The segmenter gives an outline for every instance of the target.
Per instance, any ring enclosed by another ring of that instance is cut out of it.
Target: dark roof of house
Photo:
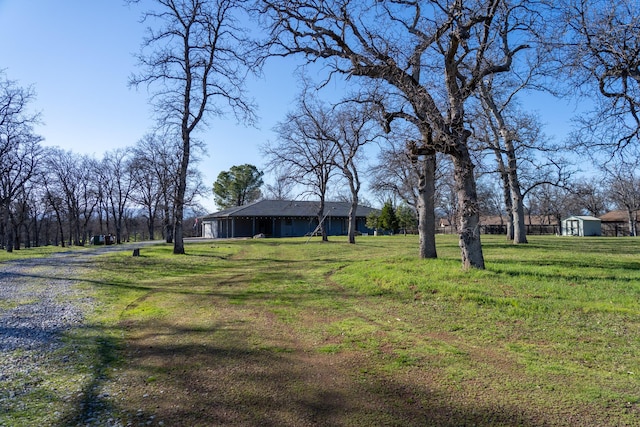
[[[262,200],[249,204],[230,208],[204,216],[203,220],[220,218],[239,217],[313,217],[317,216],[319,205],[319,201],[300,201],[278,200]],[[325,202],[324,213],[334,217],[348,217],[350,207],[350,203],[346,202]],[[365,217],[372,211],[379,211],[376,209],[359,205],[356,213],[357,217]]]
[[[603,221],[601,222],[620,222],[627,223],[629,220],[629,213],[625,210],[614,210],[606,213],[598,217]],[[636,212],[636,213],[640,212],[640,211]]]

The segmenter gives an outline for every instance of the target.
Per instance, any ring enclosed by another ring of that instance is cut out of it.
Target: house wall
[[[600,236],[601,234],[601,225],[599,221],[583,221],[583,236]]]
[[[262,232],[268,237],[301,237],[313,232],[316,228],[318,223],[317,218],[268,218],[230,218],[207,220],[202,222],[204,238],[212,238],[251,237]],[[333,218],[327,217],[324,224],[328,235],[346,235],[348,231],[348,218]],[[364,234],[373,234],[373,230],[366,228],[366,218],[358,218],[356,222],[356,230]]]
[[[603,236],[618,237],[625,237],[630,235],[630,230],[628,222],[602,222],[601,227],[601,231]],[[640,223],[637,223],[637,227],[640,227]]]

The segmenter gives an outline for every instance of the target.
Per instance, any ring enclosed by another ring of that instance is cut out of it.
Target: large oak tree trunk
[[[436,244],[435,239],[435,184],[436,162],[436,154],[425,156],[420,165],[418,211],[418,225],[420,245],[420,256],[422,259],[433,258],[437,258]]]
[[[480,237],[479,210],[477,195],[476,183],[474,175],[474,166],[469,153],[465,145],[460,145],[460,149],[458,155],[452,156],[454,167],[454,176],[456,184],[456,190],[458,198],[459,216],[459,244],[461,251],[463,269],[473,268],[484,269],[484,260]]]

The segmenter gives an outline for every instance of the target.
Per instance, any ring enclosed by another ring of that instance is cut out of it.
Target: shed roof
[[[565,218],[565,220],[572,219],[578,219],[584,221],[595,221],[600,222],[601,220],[602,219],[593,216],[583,215],[576,215]]]
[[[204,217],[203,220],[211,219],[235,217],[316,217],[319,207],[319,201],[301,201],[279,200],[261,200],[256,202],[242,206],[234,207],[210,214]],[[346,202],[325,202],[325,206],[324,213],[336,217],[348,217],[350,207],[350,203]],[[366,217],[370,212],[379,210],[369,207],[359,205],[357,211],[357,217]]]

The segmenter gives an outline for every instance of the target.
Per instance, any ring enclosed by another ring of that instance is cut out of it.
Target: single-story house
[[[567,236],[601,236],[601,219],[591,216],[570,216],[562,221],[562,235]]]
[[[630,228],[629,213],[625,210],[613,210],[599,216],[602,224],[602,231],[603,235],[616,237],[621,236],[630,236]],[[640,229],[640,224],[638,224],[638,219],[640,216],[640,211],[635,211],[631,213],[635,221],[636,229]]]
[[[229,208],[206,216],[202,218],[203,238],[227,238],[250,237],[262,234],[268,237],[297,237],[309,235],[315,231],[318,226],[318,218],[319,202],[313,201],[261,200],[247,205]],[[323,225],[328,235],[346,235],[348,231],[348,218],[350,203],[346,202],[325,202]],[[373,234],[373,230],[366,227],[366,217],[376,209],[359,205],[356,212],[356,231],[363,234]]]

